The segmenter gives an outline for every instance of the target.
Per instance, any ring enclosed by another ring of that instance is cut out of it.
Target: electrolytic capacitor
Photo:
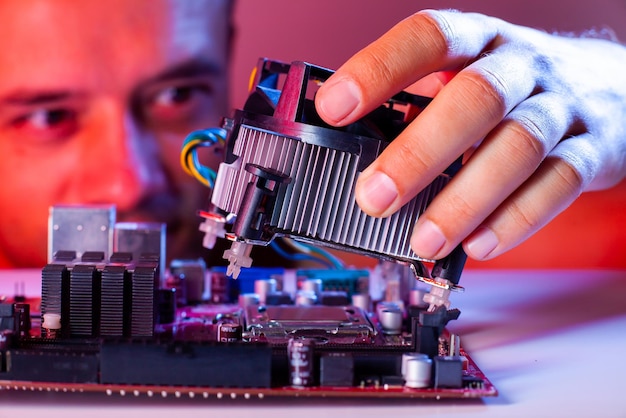
[[[249,306],[254,306],[259,305],[260,301],[259,300],[259,295],[255,293],[244,293],[239,295],[238,299],[238,303],[241,308],[245,308]]]
[[[266,304],[266,300],[267,294],[276,292],[277,288],[277,281],[274,279],[263,279],[259,280],[255,280],[254,285],[254,293],[259,294],[259,300],[261,304]]]
[[[215,272],[210,275],[210,284],[211,302],[216,303],[226,303],[230,301],[230,283],[227,275]]]
[[[304,290],[300,290],[296,293],[295,304],[298,306],[311,306],[316,304],[318,299],[316,294],[312,291]]]
[[[366,312],[370,312],[371,310],[371,300],[369,295],[367,294],[353,294],[351,298],[352,302],[352,305],[361,309]]]
[[[409,295],[409,306],[413,306],[426,309],[427,307],[428,309],[428,303],[424,302],[424,295],[428,292],[422,289],[411,289]]]
[[[19,337],[25,337],[29,336],[31,328],[30,305],[26,303],[15,303],[14,306],[15,331]]]
[[[296,338],[289,339],[287,350],[289,363],[290,384],[295,387],[306,387],[314,385],[314,341],[310,339]]]
[[[406,362],[404,380],[405,378],[405,386],[409,388],[425,388],[431,386],[432,362],[431,358],[426,357],[415,357],[411,358],[408,358]]]
[[[217,338],[218,342],[236,342],[242,340],[242,326],[238,324],[232,323],[222,323],[218,325]]]
[[[13,330],[5,329],[7,330],[4,330],[0,331],[0,351],[5,351],[9,349],[12,345],[14,337],[14,333]],[[0,365],[1,367],[1,363],[0,361]],[[1,356],[0,359],[1,361]]]
[[[409,359],[428,359],[428,355],[422,353],[416,352],[411,352],[409,353],[405,353],[402,355],[401,368],[401,374],[404,379],[406,376],[406,365]]]
[[[378,318],[382,328],[383,333],[391,335],[396,335],[401,333],[402,327],[402,322],[403,318],[402,311],[398,309],[389,308],[385,308],[378,311],[379,318]]]
[[[177,288],[166,288],[164,289],[159,289],[157,295],[157,322],[160,324],[169,324],[174,322],[176,318],[177,300]]]
[[[301,283],[301,290],[304,291],[308,291],[312,292],[317,295],[322,291],[323,285],[323,284],[321,279],[307,279]]]

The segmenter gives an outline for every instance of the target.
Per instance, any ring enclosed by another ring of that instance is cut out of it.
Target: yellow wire
[[[255,66],[251,72],[249,79],[248,87],[248,91],[251,92],[252,92],[258,69],[259,68]]]
[[[188,164],[187,160],[192,157],[190,150],[203,141],[199,140],[194,140],[189,142],[185,145],[181,151],[180,156],[181,160],[181,165],[186,173],[190,175],[194,175],[193,174],[189,167],[193,165],[193,161],[192,158]]]
[[[204,144],[205,139],[194,139],[186,143],[183,147],[180,153],[180,163],[184,171],[189,175],[194,177],[203,184],[208,187],[211,187],[210,181],[199,172],[194,162],[193,149],[199,145]],[[217,139],[217,143],[221,145],[225,145],[225,138],[217,133],[213,133]]]
[[[210,184],[209,180],[204,177],[197,169],[194,163],[193,162],[193,156],[190,152],[187,157],[186,164],[188,172],[191,175],[203,184],[208,187],[211,187]]]

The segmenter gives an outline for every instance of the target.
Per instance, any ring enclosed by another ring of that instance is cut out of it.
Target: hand
[[[584,191],[609,187],[624,178],[626,167],[626,48],[609,40],[558,36],[511,24],[492,17],[448,11],[422,11],[402,21],[379,39],[346,62],[318,91],[316,101],[318,112],[326,122],[339,126],[349,124],[373,109],[397,92],[416,82],[417,92],[437,93],[433,101],[387,148],[360,176],[356,190],[356,201],[367,214],[383,217],[391,215],[429,183],[461,154],[474,150],[462,169],[435,199],[416,224],[411,241],[413,250],[422,258],[441,259],[462,241],[468,255],[475,259],[490,259],[510,249],[529,237],[569,205]],[[448,83],[445,75],[451,71],[456,73]]]

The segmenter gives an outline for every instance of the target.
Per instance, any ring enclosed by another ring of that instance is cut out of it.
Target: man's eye
[[[42,108],[29,112],[14,119],[11,124],[13,128],[18,131],[18,134],[23,136],[27,139],[42,141],[58,140],[63,139],[73,134],[77,129],[78,122],[77,113],[73,110],[62,108],[54,108],[48,109]]]
[[[207,97],[211,95],[212,91],[208,85],[200,84],[193,84],[191,85],[169,86],[159,91],[153,95],[150,105],[154,107],[179,107],[189,103],[195,100],[199,100]]]
[[[149,96],[148,100],[143,105],[142,114],[147,124],[155,129],[175,130],[182,129],[188,129],[188,125],[195,123],[200,118],[204,118],[214,105],[213,91],[210,85],[202,83],[196,83],[173,86],[168,86],[163,88]]]
[[[168,106],[179,105],[187,102],[192,99],[195,92],[193,87],[184,86],[186,87],[170,87],[165,89],[155,96],[153,103],[159,106]]]

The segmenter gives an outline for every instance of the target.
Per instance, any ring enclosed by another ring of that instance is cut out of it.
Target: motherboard
[[[448,322],[459,319],[460,311],[451,307],[450,293],[457,291],[466,256],[460,246],[442,260],[427,260],[412,252],[408,239],[413,224],[461,166],[461,157],[395,214],[385,219],[368,216],[354,202],[354,186],[359,175],[431,100],[401,92],[363,119],[345,128],[328,127],[314,111],[314,91],[333,71],[302,62],[286,63],[261,59],[251,79],[250,96],[245,106],[223,122],[222,127],[191,133],[180,151],[183,168],[213,191],[207,208],[198,208],[199,228],[204,234],[203,246],[211,249],[219,239],[231,242],[221,260],[179,259],[166,264],[166,224],[117,223],[115,206],[56,206],[50,210],[48,264],[40,269],[41,297],[28,298],[18,290],[0,299],[0,390],[72,392],[101,392],[121,395],[200,398],[330,397],[349,398],[474,398],[498,395],[496,390],[460,345],[460,336],[447,331]],[[305,267],[252,267],[254,247],[271,247],[282,261],[309,262]],[[379,261],[376,269],[347,268],[341,259],[325,248],[375,257]],[[225,146],[225,159],[216,172],[200,163],[199,149],[215,146]]]
[[[108,261],[101,259],[102,253],[87,252],[78,260],[65,253],[41,270],[42,299],[14,295],[0,303],[0,390],[71,392],[100,392],[120,396],[232,398],[298,397],[467,398],[494,396],[498,393],[460,345],[460,336],[448,332],[445,325],[459,316],[459,311],[442,307],[430,312],[422,301],[427,289],[414,287],[407,292],[408,299],[392,300],[395,292],[410,282],[411,271],[399,265],[382,264],[375,270],[250,268],[237,279],[227,276],[225,267],[207,268],[201,260],[178,260],[162,281],[154,258],[144,257],[132,262],[129,253],[113,253]],[[369,292],[382,287],[381,300],[373,301]]]

